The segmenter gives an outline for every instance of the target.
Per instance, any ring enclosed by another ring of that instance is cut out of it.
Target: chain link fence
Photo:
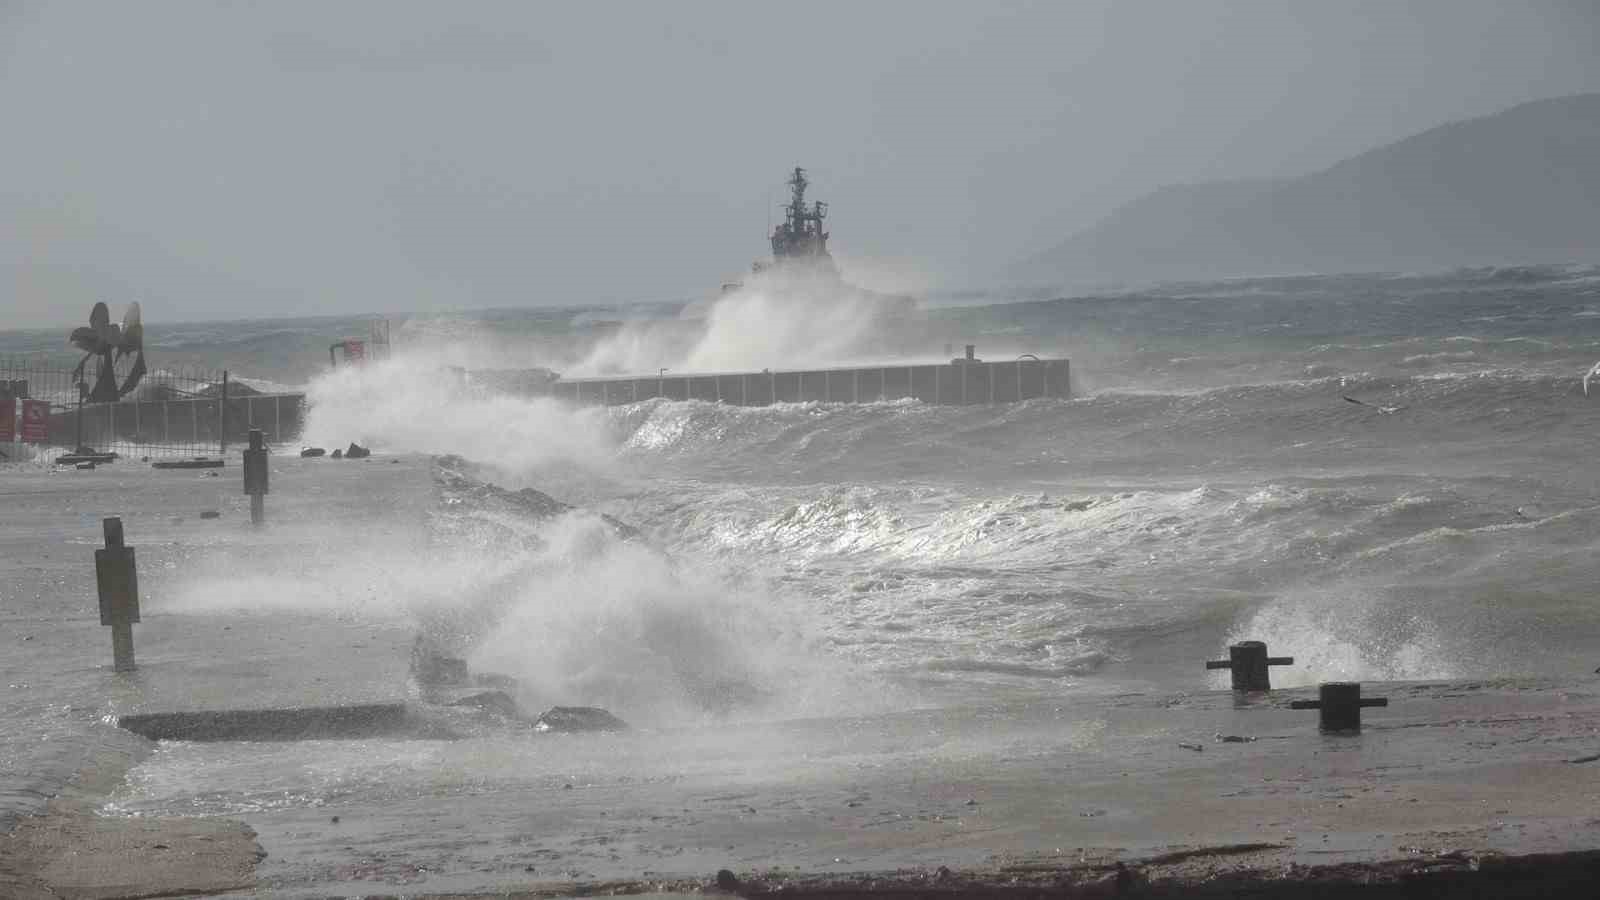
[[[303,416],[303,394],[267,394],[231,381],[227,371],[193,367],[161,368],[148,371],[130,393],[113,402],[89,402],[88,374],[42,358],[0,357],[0,408],[20,416],[23,404],[4,401],[36,401],[35,408],[48,404],[47,426],[27,442],[20,420],[14,425],[12,445],[0,445],[14,459],[63,451],[114,453],[122,457],[189,457],[226,454],[229,445],[243,443],[252,428],[261,428],[270,444],[280,444],[298,436]]]

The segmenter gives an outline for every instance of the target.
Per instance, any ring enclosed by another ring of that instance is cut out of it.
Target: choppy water
[[[153,352],[192,353],[247,379],[308,384],[314,408],[306,441],[334,446],[356,439],[383,451],[461,455],[460,473],[512,490],[531,487],[584,509],[549,518],[482,491],[445,492],[434,525],[441,564],[460,578],[431,580],[426,622],[454,621],[475,665],[521,676],[542,701],[603,704],[637,720],[767,718],[1151,688],[1182,690],[1223,684],[1199,668],[1233,639],[1259,639],[1300,661],[1275,681],[1580,674],[1600,663],[1600,463],[1594,450],[1600,395],[1585,397],[1580,377],[1600,356],[1600,269],[1493,269],[1428,276],[1339,276],[1178,285],[1112,296],[934,308],[889,336],[853,319],[851,339],[826,348],[839,362],[875,353],[937,359],[946,343],[974,343],[990,359],[1028,352],[1072,357],[1075,397],[999,406],[939,407],[912,402],[748,408],[660,401],[575,412],[543,400],[465,393],[433,375],[438,364],[546,365],[565,371],[738,356],[738,332],[679,318],[671,305],[634,310],[548,310],[409,319],[396,326],[393,362],[322,376],[327,340],[364,331],[356,319],[151,328]],[[639,529],[632,538],[596,512]]]

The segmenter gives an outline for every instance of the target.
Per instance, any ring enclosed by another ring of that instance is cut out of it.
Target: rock
[[[303,448],[300,454],[301,458],[316,458],[324,456],[326,452],[325,448],[317,447]]]
[[[330,456],[331,459],[342,459],[343,454],[341,450],[336,448],[332,452]]]
[[[534,730],[541,732],[606,732],[627,730],[629,726],[623,721],[603,709],[595,707],[574,707],[556,706],[540,715],[534,723]]]
[[[220,511],[208,510],[200,512],[200,519],[216,519],[220,518]]]
[[[739,880],[731,870],[725,869],[721,869],[716,873],[715,880],[716,887],[721,890],[730,891],[738,890]]]
[[[358,459],[370,457],[372,451],[354,442],[353,441],[345,451],[344,456],[348,459]]]
[[[520,710],[514,699],[504,691],[492,690],[469,695],[446,705],[454,707],[475,707],[508,718],[519,718]]]

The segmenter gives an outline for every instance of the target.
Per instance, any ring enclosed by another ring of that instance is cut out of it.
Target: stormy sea
[[[329,371],[329,341],[366,335],[370,316],[165,325],[154,302],[144,304],[151,365],[207,364],[257,387],[304,390],[312,407],[304,435],[277,453],[357,441],[388,457],[427,458],[436,500],[426,514],[435,557],[386,570],[409,588],[400,611],[483,670],[513,675],[541,702],[600,705],[637,724],[659,727],[1223,687],[1226,674],[1202,670],[1234,640],[1257,639],[1297,661],[1272,676],[1280,686],[1343,679],[1431,680],[1588,673],[1600,662],[1600,384],[1587,396],[1582,377],[1600,357],[1600,268],[1481,268],[1440,274],[1256,278],[1047,299],[979,292],[928,299],[893,323],[849,307],[793,308],[771,297],[701,308],[675,303],[392,316],[392,357]],[[714,371],[947,358],[971,343],[982,360],[1031,354],[1072,359],[1072,396],[998,405],[938,406],[909,401],[745,407],[660,400],[594,409],[465,385],[449,369],[544,367],[567,374]],[[72,355],[55,332],[0,333],[0,353]],[[308,577],[360,597],[368,569],[341,582],[342,557],[333,551]],[[347,599],[326,601],[345,619],[374,609]]]
[[[366,317],[163,325],[148,302],[149,353],[156,364],[203,363],[264,387],[307,389],[313,407],[304,444],[361,441],[387,453],[454,454],[484,482],[542,493],[627,523],[676,571],[693,571],[694,592],[735,607],[750,628],[739,653],[764,657],[761,633],[782,631],[831,664],[861,668],[936,692],[1120,690],[1133,683],[1194,684],[1196,662],[1236,638],[1292,647],[1302,663],[1279,677],[1306,684],[1337,677],[1422,679],[1593,670],[1600,631],[1595,544],[1600,517],[1599,396],[1586,397],[1581,377],[1600,356],[1600,268],[1481,268],[1440,274],[1257,278],[1044,300],[971,293],[923,305],[912,328],[887,336],[849,309],[688,310],[676,303],[393,316],[394,359],[362,370],[326,371],[329,340],[366,334]],[[909,401],[746,408],[660,400],[576,411],[543,399],[462,391],[435,375],[440,367],[549,368],[566,373],[726,371],[888,359],[935,360],[969,342],[985,360],[1030,353],[1071,358],[1074,396],[1005,405],[935,406]],[[571,576],[618,607],[637,641],[595,650],[625,658],[685,636],[650,634],[653,597],[633,598],[601,559]],[[0,352],[73,354],[52,332],[0,333]]]

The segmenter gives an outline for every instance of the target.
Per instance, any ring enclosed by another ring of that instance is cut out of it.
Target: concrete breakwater
[[[663,371],[654,375],[564,379],[550,383],[548,393],[579,404],[600,405],[627,404],[660,397],[671,400],[698,400],[744,406],[763,406],[777,403],[810,402],[859,403],[912,398],[930,404],[952,405],[1006,403],[1039,398],[1071,396],[1069,360],[1028,358],[1009,361],[955,360],[948,363],[784,370],[736,373],[672,373]]]
[[[188,452],[220,447],[225,443],[244,443],[251,429],[262,429],[271,443],[290,441],[301,432],[305,411],[305,396],[299,393],[234,395],[225,401],[218,397],[184,397],[156,400],[128,400],[54,409],[48,416],[47,444],[70,447],[86,444],[103,449],[114,449],[127,455],[161,451]]]
[[[677,401],[696,400],[742,406],[808,402],[857,403],[911,399],[938,405],[994,404],[1071,395],[1069,360],[1027,358],[1001,362],[959,358],[943,364],[883,365],[725,373],[692,373],[556,379],[538,371],[457,371],[469,380],[521,396],[550,396],[581,405],[622,405],[660,398]],[[132,400],[55,409],[48,415],[46,444],[73,447],[83,444],[128,455],[191,454],[243,443],[251,429],[261,429],[270,444],[285,444],[300,436],[308,409],[304,393],[278,393],[228,397],[189,397],[155,400]]]

